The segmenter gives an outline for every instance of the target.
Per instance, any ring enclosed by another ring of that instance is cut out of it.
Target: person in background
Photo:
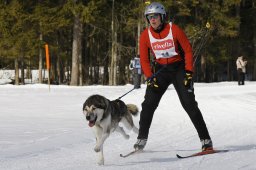
[[[134,57],[135,58],[131,60],[129,65],[129,69],[132,71],[133,75],[133,80],[134,88],[137,89],[141,88],[141,75],[142,73],[141,68],[139,55],[138,55]]]
[[[245,77],[246,69],[247,61],[243,58],[245,57],[242,56],[238,57],[236,61],[237,71],[238,81],[238,85],[244,85]]]
[[[165,9],[163,5],[157,2],[153,2],[146,7],[144,15],[150,26],[143,31],[140,37],[140,59],[143,72],[146,77],[146,83],[147,85],[146,92],[142,106],[142,110],[140,115],[139,128],[139,132],[136,143],[134,145],[134,150],[142,150],[146,145],[148,139],[149,131],[154,113],[163,95],[166,91],[169,85],[172,83],[177,93],[183,107],[189,116],[199,136],[202,146],[202,151],[211,150],[213,149],[213,144],[201,112],[198,107],[198,104],[195,99],[192,76],[193,76],[193,58],[191,44],[181,28],[172,23],[166,23],[167,19]],[[155,60],[154,68],[151,68],[149,56],[149,49],[153,53]],[[184,57],[181,56],[181,52],[178,47],[179,45],[184,53]],[[173,103],[169,100],[170,108]]]

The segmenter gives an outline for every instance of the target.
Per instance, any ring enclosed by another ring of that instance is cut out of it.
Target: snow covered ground
[[[118,133],[113,133],[106,141],[104,146],[105,166],[98,166],[96,162],[96,154],[93,149],[95,145],[95,138],[82,113],[82,105],[86,98],[93,94],[100,94],[110,99],[115,99],[132,89],[133,85],[119,86],[88,86],[84,87],[52,86],[50,93],[47,85],[28,85],[22,86],[0,85],[0,170],[104,170],[150,170],[178,169],[203,170],[234,170],[239,169],[256,170],[256,82],[246,82],[246,86],[238,86],[236,82],[208,83],[195,84],[196,99],[202,112],[216,148],[231,150],[228,152],[180,160],[176,158],[176,154],[185,155],[199,151],[201,146],[197,134],[188,117],[179,102],[173,86],[169,87],[156,111],[150,131],[149,140],[144,152],[127,158],[119,157],[120,152],[124,154],[132,151],[137,135],[129,131],[130,139],[126,140]],[[125,102],[137,104],[139,108],[144,96],[145,86],[140,89],[135,90],[121,99]],[[135,123],[138,127],[139,115],[135,119]]]

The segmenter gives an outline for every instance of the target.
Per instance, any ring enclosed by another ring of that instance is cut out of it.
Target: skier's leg
[[[244,85],[245,79],[245,73],[244,72],[240,73],[242,74],[242,83],[240,84]]]
[[[158,88],[147,87],[146,92],[143,103],[142,104],[142,110],[140,114],[140,119],[139,123],[140,127],[139,128],[139,132],[138,139],[144,139],[148,138],[149,128],[150,128],[154,112],[155,112],[156,108],[157,108],[163,94],[164,94],[170,83],[166,80],[166,76],[164,72],[163,74],[162,72],[157,75],[157,82],[159,86]]]
[[[140,115],[139,128],[139,132],[138,139],[146,139],[148,138],[149,128],[150,128],[153,117],[153,115],[156,109],[157,108],[161,98],[165,91],[156,91],[153,89],[149,87],[147,87],[146,92],[143,103],[142,104],[142,109]]]
[[[139,81],[140,77],[138,73],[135,73],[134,78],[134,88],[138,89],[139,87],[140,89],[140,79]]]
[[[199,137],[201,140],[206,139],[210,139],[210,137],[204,120],[200,110],[198,107],[198,104],[195,99],[194,90],[191,92],[189,92],[187,88],[184,85],[184,81],[183,83],[184,77],[184,70],[180,69],[174,74],[173,79],[173,84],[176,90],[179,97],[181,103],[183,107],[188,114],[192,122],[198,133]]]

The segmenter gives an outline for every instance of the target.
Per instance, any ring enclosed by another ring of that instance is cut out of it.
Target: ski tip
[[[181,156],[177,154],[176,153],[177,158],[181,159],[190,157],[192,156]]]
[[[138,152],[139,152],[139,150],[135,150],[133,151],[132,151],[129,153],[125,155],[121,154],[120,153],[120,157],[125,158]]]
[[[181,158],[180,159],[183,157],[181,156],[177,154],[176,153],[177,158]]]

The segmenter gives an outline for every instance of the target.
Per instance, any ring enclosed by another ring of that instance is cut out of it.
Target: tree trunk
[[[58,53],[57,55],[57,64],[56,62],[57,72],[58,84],[62,84],[63,82],[63,70],[61,66],[60,59],[60,57]]]
[[[56,57],[52,56],[51,57],[50,72],[50,81],[52,84],[56,84],[56,79],[57,81],[56,77],[57,75],[57,71],[56,64],[57,64],[56,61]]]
[[[93,46],[94,42],[94,38],[90,38],[89,43],[89,47],[91,48],[89,48],[88,63],[88,84],[92,84],[94,80],[93,79],[93,67],[94,63],[93,65],[94,57],[94,44]]]
[[[139,49],[140,49],[139,43],[140,45],[139,40],[140,42],[141,27],[141,23],[139,18],[138,20],[137,27],[137,44],[136,42],[137,46],[137,52],[138,56],[140,53]],[[140,13],[141,15],[141,12]]]
[[[24,79],[25,79],[24,68],[24,57],[22,53],[21,60],[21,84],[24,85],[25,84]]]
[[[117,85],[116,79],[117,77],[117,34],[115,28],[114,10],[114,0],[113,0],[112,5],[112,20],[111,27],[112,35],[112,39],[111,56],[110,72],[109,79],[109,85]]]
[[[43,53],[41,45],[39,48],[39,71],[38,69],[39,80],[38,80],[41,85],[43,81],[42,76],[43,62]],[[43,40],[43,36],[41,32],[40,35],[40,44]]]
[[[140,53],[140,43],[139,42],[140,40],[141,28],[142,30],[141,25],[141,21],[145,20],[144,19],[144,16],[143,11],[140,10],[138,13],[139,18],[138,16],[137,29],[137,38],[136,42],[137,40],[136,47],[136,54],[139,55]],[[140,5],[140,1],[139,4],[137,5]]]
[[[129,54],[122,54],[122,48],[120,45],[120,47],[117,53],[118,53],[117,58],[118,72],[117,77],[118,75],[117,79],[117,83],[118,85],[122,85],[126,84],[125,68],[126,62],[126,58],[127,58]],[[119,43],[122,44],[123,44],[124,41],[123,36],[124,38],[123,33],[123,28],[122,23],[126,23],[125,22],[123,19],[123,17],[121,17],[120,21],[119,26],[117,26],[119,29],[120,34],[119,39]],[[131,53],[135,53],[135,49],[134,51]]]
[[[15,67],[15,85],[19,85],[19,65],[18,58],[16,57],[14,62],[16,63],[14,63]]]
[[[253,45],[254,51],[253,49],[254,54],[252,55],[256,56],[256,27],[254,23],[253,29],[254,27],[253,32]],[[252,80],[255,81],[256,81],[256,59],[254,59],[254,63],[253,67],[254,69],[253,68]],[[253,5],[255,8],[256,3],[254,3]]]
[[[80,15],[76,15],[74,18],[73,33],[73,38],[72,55],[72,67],[71,80],[70,85],[77,86],[82,83],[79,83],[80,79],[81,81],[80,77],[82,77],[82,72],[79,71],[81,71],[80,67],[81,53],[82,47],[81,49],[82,31],[82,24],[80,20]],[[80,73],[81,75],[79,75]]]
[[[70,67],[69,60],[66,60],[65,62],[65,66],[64,69],[65,67],[64,71],[65,77],[65,81],[64,79],[65,84],[68,84],[69,86],[70,82],[70,78],[71,80],[70,75]]]
[[[94,44],[98,44],[96,45],[95,46],[96,54],[95,58],[95,62],[97,62],[93,65],[95,65],[94,70],[94,80],[95,84],[100,84],[100,83],[102,80],[100,76],[101,72],[100,71],[100,61],[101,59],[100,54],[101,56],[100,52],[101,48],[104,48],[102,47],[101,47],[99,43],[95,42]]]
[[[256,81],[256,59],[254,59],[253,62],[254,62],[253,66],[253,70],[252,79],[254,81]]]
[[[82,77],[83,73],[83,67],[82,60],[81,49],[80,51],[80,55],[78,55],[79,63],[79,85],[82,86],[83,84],[83,75]]]
[[[201,75],[200,73],[201,76],[200,81],[204,81],[205,83],[206,79],[206,57],[203,55],[201,55]]]
[[[31,74],[32,76],[31,71],[31,56],[29,56],[29,59],[28,64],[26,70],[27,68],[26,74],[25,78],[26,76],[26,78],[31,80],[30,84],[31,82],[32,84],[32,78]]]
[[[230,75],[231,71],[230,64],[230,59],[228,59],[227,64],[227,69],[226,67],[227,71],[226,69],[227,73],[227,81],[231,81],[231,73]]]
[[[83,52],[84,58],[83,62],[84,66],[83,78],[85,85],[88,85],[89,83],[89,69],[90,53],[90,41],[89,36],[88,38],[83,40],[84,42],[84,46],[83,50],[84,48]],[[88,30],[88,27],[86,27],[85,30]],[[84,35],[85,34],[88,32],[84,31]],[[83,36],[86,37],[88,36]]]
[[[116,40],[117,35],[118,34],[114,33],[114,42],[112,42],[112,56],[111,60],[110,73],[110,85],[117,85],[117,80],[116,82],[117,78],[117,49],[116,45],[117,47]]]
[[[104,70],[103,81],[103,85],[108,85],[109,83],[109,60],[110,56],[108,55],[106,55],[106,59],[104,61]],[[107,49],[108,49],[109,44],[107,42],[105,45],[106,50]],[[105,33],[105,37],[109,36],[107,35],[109,34]]]

